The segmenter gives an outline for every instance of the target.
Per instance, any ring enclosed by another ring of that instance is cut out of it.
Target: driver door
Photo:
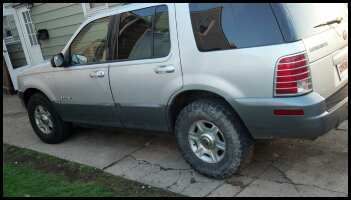
[[[57,99],[56,105],[57,109],[64,120],[68,121],[93,124],[104,125],[120,126],[117,108],[114,102],[109,83],[108,70],[109,65],[106,61],[106,46],[109,23],[111,17],[105,17],[93,21],[84,26],[75,37],[65,53],[66,66],[56,68],[53,74],[55,83]]]

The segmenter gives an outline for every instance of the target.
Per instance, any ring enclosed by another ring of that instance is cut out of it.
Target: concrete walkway
[[[268,141],[258,141],[255,147],[255,155],[252,162],[231,178],[224,180],[216,180],[207,178],[195,172],[183,159],[178,150],[173,136],[152,134],[148,133],[113,129],[77,129],[72,137],[62,144],[50,145],[42,143],[35,135],[29,123],[28,117],[17,96],[3,96],[3,142],[9,144],[34,150],[98,168],[115,175],[190,196],[347,196],[348,192],[348,126],[346,120],[340,127],[313,141],[293,140],[283,139]]]

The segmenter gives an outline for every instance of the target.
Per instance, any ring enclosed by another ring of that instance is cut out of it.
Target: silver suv
[[[192,3],[188,4],[130,4],[87,19],[74,34],[62,51],[47,62],[25,71],[19,78],[19,93],[27,109],[32,127],[41,140],[47,143],[60,143],[70,135],[72,124],[84,124],[141,129],[174,133],[181,152],[188,163],[200,173],[216,178],[225,178],[236,172],[255,139],[282,138],[315,138],[325,133],[347,118],[348,94],[348,13],[346,4],[301,4]]]

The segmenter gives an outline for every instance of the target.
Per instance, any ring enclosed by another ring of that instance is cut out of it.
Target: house
[[[3,90],[9,92],[17,90],[17,75],[25,69],[49,59],[60,51],[85,19],[97,13],[105,11],[122,5],[122,3],[4,3],[3,6]]]

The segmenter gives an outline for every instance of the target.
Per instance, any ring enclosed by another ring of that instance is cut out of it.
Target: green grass
[[[56,157],[34,151],[5,144],[3,144],[3,179],[4,187],[3,185],[4,196],[14,197],[27,196],[46,196],[61,197],[65,196],[69,197],[73,196],[92,197],[121,196],[134,197],[179,196],[178,194],[146,185],[120,177],[109,174],[99,169],[61,159]]]
[[[86,183],[78,181],[76,182],[68,182],[63,175],[56,175],[40,172],[42,171],[35,170],[26,166],[17,166],[13,164],[4,164],[4,195],[9,197],[14,196],[80,196],[84,197],[93,196],[102,196],[100,197],[112,196],[114,195],[112,190],[103,187],[95,183]]]

